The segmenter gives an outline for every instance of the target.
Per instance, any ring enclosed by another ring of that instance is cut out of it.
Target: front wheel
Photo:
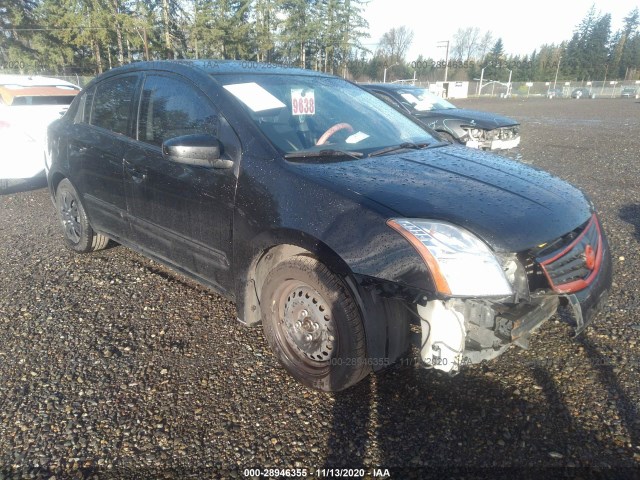
[[[73,250],[79,253],[85,253],[98,250],[105,248],[108,242],[107,237],[94,231],[89,222],[86,213],[76,190],[68,179],[63,179],[59,184],[56,191],[56,204],[58,215],[62,225],[66,245]]]
[[[265,336],[278,360],[292,376],[307,386],[324,391],[339,391],[354,385],[371,371],[367,361],[364,328],[359,311],[348,289],[342,280],[314,258],[299,256],[284,261],[274,267],[265,280],[260,301]]]

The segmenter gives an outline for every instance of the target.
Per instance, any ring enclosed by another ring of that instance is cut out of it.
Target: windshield
[[[218,75],[212,76],[240,103],[263,133],[279,150],[290,158],[297,152],[329,152],[335,155],[343,153],[351,157],[363,156],[387,147],[403,144],[432,144],[440,142],[424,129],[371,94],[340,78],[298,75],[245,74],[241,75]]]
[[[422,112],[423,111],[450,109],[455,109],[456,107],[447,101],[423,88],[413,88],[409,89],[397,90],[404,100],[408,102],[414,110]]]

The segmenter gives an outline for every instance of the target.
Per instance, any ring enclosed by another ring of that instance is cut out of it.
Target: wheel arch
[[[54,171],[56,172],[50,173],[50,179],[49,183],[50,187],[50,191],[53,198],[55,198],[58,186],[63,179],[68,178],[64,174],[59,171]],[[69,180],[73,184],[74,183]],[[75,189],[75,184],[74,187]]]
[[[275,232],[270,232],[257,238],[253,243],[252,253],[244,258],[250,259],[236,269],[236,297],[239,320],[243,323],[249,325],[258,325],[261,321],[259,298],[259,294],[268,273],[276,265],[286,259],[297,256],[311,256],[328,267],[330,271],[344,278],[352,275],[352,271],[340,256],[326,244],[318,239],[307,234],[286,229]]]
[[[280,242],[274,241],[262,243],[260,248],[256,248],[254,254],[237,280],[236,303],[240,322],[250,326],[258,325],[262,322],[259,295],[269,271],[276,265],[286,259],[297,256],[309,256],[324,264],[331,272],[340,276],[359,309],[365,332],[368,358],[378,360],[372,364],[373,370],[379,370],[396,361],[410,346],[410,311],[402,304],[402,300],[382,297],[372,289],[361,286],[361,277],[355,274],[340,255],[323,242],[308,235],[297,235],[293,232],[285,230],[273,238],[281,238]]]

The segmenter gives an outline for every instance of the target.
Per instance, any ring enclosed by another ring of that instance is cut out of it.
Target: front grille
[[[581,290],[589,285],[597,274],[602,258],[603,250],[600,226],[597,218],[594,214],[580,234],[569,244],[555,251],[536,258],[554,291],[561,293],[569,293]]]

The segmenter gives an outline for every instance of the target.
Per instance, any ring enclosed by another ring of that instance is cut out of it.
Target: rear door
[[[125,180],[128,210],[134,237],[137,246],[183,270],[197,276],[224,293],[231,288],[232,222],[237,169],[240,158],[240,144],[238,138],[210,100],[198,87],[185,78],[170,74],[148,74],[145,79],[140,99],[136,146],[130,145],[125,152]],[[162,142],[175,136],[208,133],[217,136],[223,144],[222,157],[233,160],[235,168],[217,169],[175,163],[164,157],[161,148]]]
[[[69,159],[73,164],[71,170],[78,172],[76,182],[91,222],[94,229],[110,234],[118,239],[127,237],[129,233],[127,222],[127,209],[123,175],[124,171],[123,158],[125,146],[133,141],[131,137],[135,117],[134,100],[135,91],[141,77],[139,74],[128,74],[108,79],[98,84],[86,93],[86,98],[82,99],[84,113],[74,133],[70,136],[69,149]]]

